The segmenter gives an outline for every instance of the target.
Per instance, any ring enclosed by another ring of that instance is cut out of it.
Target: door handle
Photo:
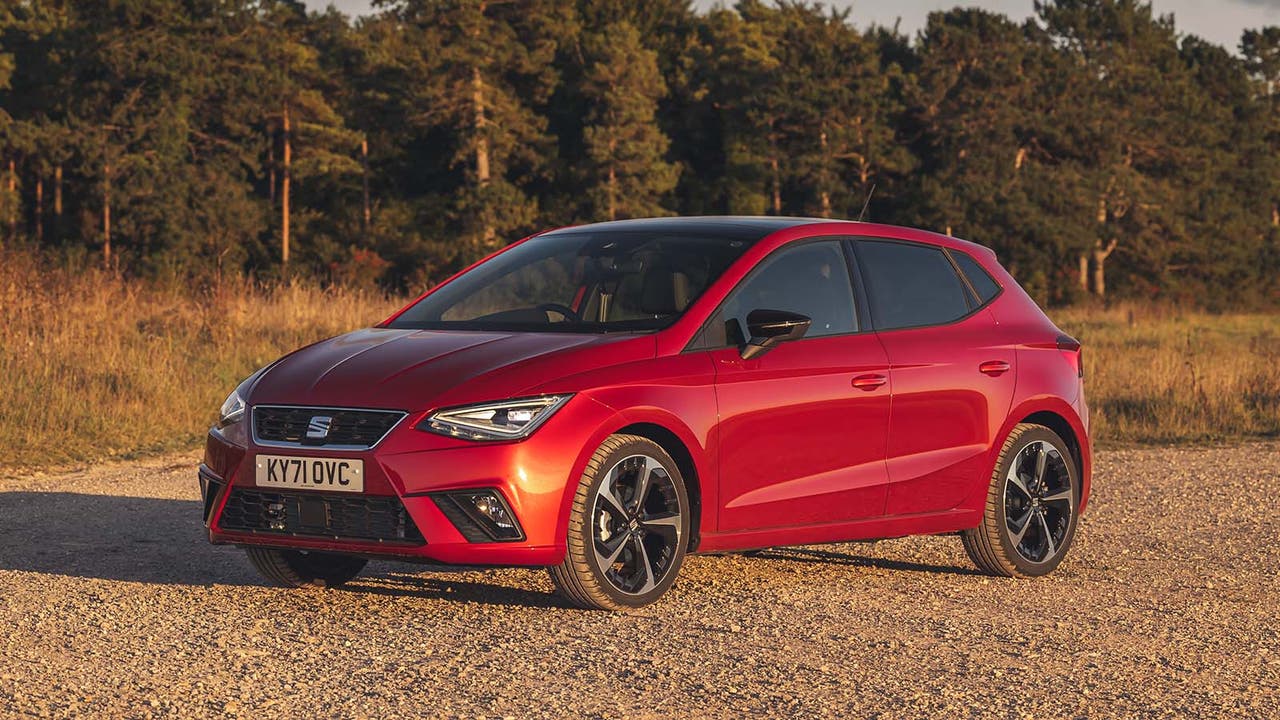
[[[989,361],[982,363],[979,367],[979,371],[984,374],[994,377],[1001,375],[1011,369],[1011,365],[1007,362],[1003,361]]]
[[[874,374],[856,376],[852,380],[852,387],[866,391],[874,390],[884,385],[887,381],[887,377],[883,375]]]

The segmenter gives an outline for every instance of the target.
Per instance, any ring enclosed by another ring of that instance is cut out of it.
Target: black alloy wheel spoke
[[[633,546],[636,567],[635,578],[641,581],[640,587],[633,592],[644,593],[652,589],[656,584],[654,570],[642,537],[637,535],[632,537],[631,541]]]
[[[1016,546],[1020,544],[1031,526],[1035,515],[1034,511],[1028,508],[1020,520],[1016,522],[1016,530],[1013,524],[1010,525],[1011,532],[1010,537],[1011,542]]]
[[[615,564],[627,545],[628,536],[619,534],[614,536],[608,540],[601,540],[597,539],[594,544],[596,555],[601,568],[607,570]],[[613,541],[611,546],[610,541]]]
[[[641,527],[647,531],[662,535],[672,540],[678,535],[681,519],[680,513],[664,513],[640,517],[639,523]]]

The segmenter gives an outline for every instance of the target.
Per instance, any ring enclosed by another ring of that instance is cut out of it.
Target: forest
[[[300,278],[401,292],[421,287],[529,232],[581,222],[671,214],[784,214],[865,219],[946,232],[990,246],[1036,299],[1050,306],[1114,298],[1184,304],[1211,309],[1280,307],[1280,27],[1247,30],[1233,49],[1207,42],[1139,0],[1044,0],[1026,22],[971,8],[934,13],[916,37],[885,27],[859,29],[856,16],[816,3],[749,0],[703,12],[683,0],[380,0],[369,18],[310,12],[293,0],[4,0],[0,8],[0,244],[72,267],[102,266],[125,277],[186,279],[196,277]]]

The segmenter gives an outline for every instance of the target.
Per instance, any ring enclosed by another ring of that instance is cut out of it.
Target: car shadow
[[[958,566],[931,564],[864,556],[810,547],[780,547],[764,549],[750,556],[753,559],[783,560],[793,562],[828,565],[843,565],[899,571],[918,572],[938,574],[981,575],[978,569]]]
[[[61,492],[23,492],[0,492],[0,569],[91,579],[204,587],[212,585],[267,586],[236,547],[209,545],[200,519],[201,503],[195,500],[111,496]],[[555,593],[486,582],[483,569],[377,561],[343,591],[365,594],[488,604],[554,608],[569,607]],[[886,570],[971,575],[978,572],[967,568],[870,557],[814,547],[764,549],[752,559],[877,568]]]
[[[420,574],[412,574],[397,570],[361,577],[341,589],[345,591],[392,597],[445,600],[455,602],[539,608],[572,608],[569,603],[553,593],[476,581],[473,577],[483,572],[483,568],[457,568],[445,566],[420,566]]]
[[[81,578],[157,584],[200,586],[220,585],[267,586],[237,547],[209,545],[201,519],[201,502],[193,500],[111,496],[61,492],[23,492],[0,492],[0,571],[19,571]],[[483,570],[377,561],[346,589],[352,592],[493,604],[563,607],[554,595],[478,581],[464,574]]]

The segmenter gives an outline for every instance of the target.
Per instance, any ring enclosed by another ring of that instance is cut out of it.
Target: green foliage
[[[854,15],[811,2],[748,0],[698,13],[687,0],[379,0],[376,14],[354,22],[333,10],[310,14],[298,0],[65,0],[7,3],[0,10],[0,237],[39,243],[76,258],[104,255],[109,221],[114,264],[130,273],[184,277],[213,270],[271,276],[282,272],[284,149],[289,146],[291,274],[306,273],[337,283],[408,288],[434,281],[527,232],[575,221],[682,213],[784,214],[855,217],[874,188],[868,219],[952,232],[990,245],[1038,299],[1057,304],[1090,296],[1155,297],[1216,307],[1280,304],[1280,27],[1247,31],[1236,53],[1187,35],[1140,0],[1042,0],[1025,24],[973,8],[934,13],[916,40],[882,28],[857,30]]]
[[[589,107],[583,137],[587,181],[586,196],[590,209],[584,214],[591,219],[606,220],[671,214],[662,204],[663,198],[675,188],[679,168],[663,159],[670,143],[655,122],[657,103],[667,90],[658,69],[656,52],[644,48],[638,30],[629,23],[619,22],[587,37],[584,46],[587,64],[581,89]]]

